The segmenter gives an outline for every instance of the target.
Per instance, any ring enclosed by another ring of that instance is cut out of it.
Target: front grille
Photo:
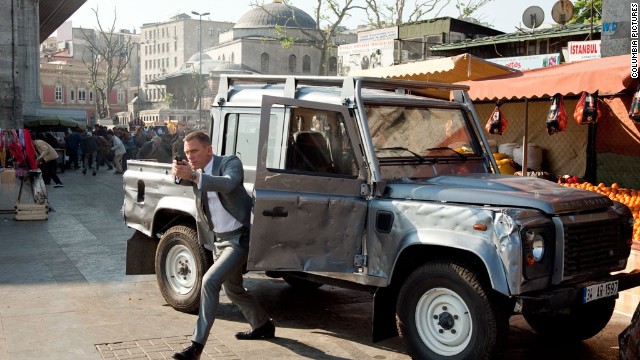
[[[605,220],[595,221],[580,223],[572,223],[564,225],[565,240],[564,251],[564,276],[565,278],[587,273],[604,272],[609,272],[617,268],[619,259],[626,259],[629,255],[629,249],[623,235],[622,227],[619,219],[609,219]]]

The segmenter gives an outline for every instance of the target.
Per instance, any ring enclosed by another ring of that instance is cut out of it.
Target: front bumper
[[[526,308],[529,311],[544,310],[549,311],[561,309],[582,304],[584,287],[600,283],[618,280],[618,293],[622,291],[640,286],[640,269],[635,269],[630,272],[622,272],[592,280],[556,288],[552,290],[525,294],[519,297],[522,302],[522,308]]]

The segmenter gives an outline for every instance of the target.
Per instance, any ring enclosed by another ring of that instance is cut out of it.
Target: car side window
[[[224,155],[237,155],[242,161],[243,165],[248,166],[256,166],[257,162],[258,143],[260,120],[259,114],[228,114],[225,118],[223,147],[224,151]]]
[[[319,174],[327,176],[338,175],[353,177],[357,177],[358,171],[351,142],[346,131],[345,120],[341,113],[314,109],[298,108],[293,108],[291,112],[291,119],[286,135],[286,152],[283,170]]]

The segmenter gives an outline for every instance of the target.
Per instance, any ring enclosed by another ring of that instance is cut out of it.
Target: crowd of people
[[[84,130],[71,131],[64,136],[56,136],[50,132],[37,134],[38,143],[42,156],[38,159],[45,185],[55,181],[56,187],[63,187],[62,183],[56,174],[56,169],[61,163],[54,149],[65,149],[68,160],[63,162],[64,169],[81,170],[84,175],[88,173],[96,177],[101,167],[111,171],[115,174],[122,174],[127,170],[127,160],[136,159],[154,161],[164,163],[171,163],[173,158],[178,154],[184,157],[184,142],[185,130],[180,130],[174,134],[167,134],[159,135],[152,129],[140,128],[132,132],[125,128],[108,129],[104,126],[96,125],[95,127]]]

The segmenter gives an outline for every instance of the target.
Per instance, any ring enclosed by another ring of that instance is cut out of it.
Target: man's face
[[[184,151],[191,166],[196,169],[200,169],[204,168],[211,159],[213,155],[212,146],[210,145],[206,146],[197,139],[193,139],[184,142]]]

